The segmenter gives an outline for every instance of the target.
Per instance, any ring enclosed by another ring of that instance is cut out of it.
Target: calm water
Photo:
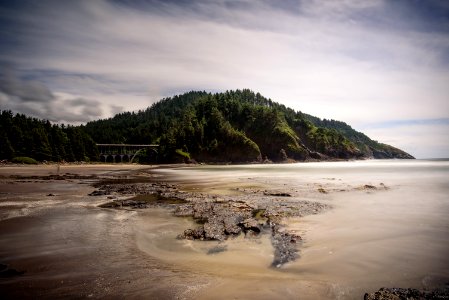
[[[383,286],[398,287],[432,288],[449,282],[449,161],[418,160],[414,161],[387,160],[276,165],[230,166],[205,166],[159,171],[165,174],[174,175],[183,182],[186,189],[197,189],[201,192],[233,193],[236,186],[286,189],[293,192],[297,198],[322,202],[332,205],[333,209],[322,214],[286,221],[288,226],[303,236],[304,240],[300,259],[285,266],[280,270],[268,269],[273,253],[267,236],[256,244],[239,239],[228,242],[228,251],[221,254],[206,255],[208,243],[177,241],[171,249],[158,249],[156,237],[139,246],[164,260],[175,259],[178,263],[200,272],[211,272],[229,280],[215,295],[223,298],[234,295],[228,292],[236,282],[232,279],[237,275],[239,284],[246,280],[264,292],[255,295],[263,295],[270,290],[295,298],[296,292],[312,289],[319,290],[318,294],[306,293],[311,298],[315,297],[348,299],[359,298],[363,291],[378,289]],[[377,186],[377,190],[360,189],[367,184]],[[324,188],[329,194],[317,193],[317,188]],[[159,240],[166,248],[171,242]]]
[[[195,226],[189,219],[172,217],[169,211],[162,209],[150,209],[138,211],[100,209],[96,206],[103,200],[86,196],[91,189],[84,185],[56,185],[40,192],[43,196],[51,191],[57,196],[35,199],[35,194],[0,200],[0,208],[16,205],[19,213],[0,222],[0,262],[21,270],[26,270],[25,276],[0,281],[0,288],[19,287],[33,296],[61,297],[92,297],[210,299],[361,299],[365,291],[374,291],[384,286],[395,287],[434,288],[449,282],[449,161],[410,160],[411,161],[367,161],[274,165],[204,166],[153,170],[171,181],[181,182],[182,189],[220,195],[226,194],[242,197],[242,189],[253,190],[270,189],[287,191],[293,195],[292,199],[318,201],[334,207],[322,214],[286,220],[286,226],[300,234],[304,241],[300,251],[301,258],[278,269],[270,268],[273,252],[268,234],[254,241],[240,237],[225,242],[226,252],[207,254],[218,242],[208,242],[177,240],[176,236],[184,230]],[[366,185],[377,186],[376,190],[362,189]],[[326,190],[326,194],[320,193],[318,189]]]

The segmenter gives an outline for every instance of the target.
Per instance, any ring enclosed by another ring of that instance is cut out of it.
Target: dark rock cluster
[[[34,175],[30,176],[16,175],[10,175],[9,177],[10,179],[23,180],[94,180],[98,179],[98,175],[84,175],[68,173],[64,173],[66,174],[57,175],[51,174],[53,175],[46,175],[42,176]],[[6,176],[1,176],[4,177]]]
[[[200,225],[195,229],[187,229],[184,233],[179,235],[178,238],[207,240],[217,240],[222,241],[228,238],[228,236],[238,235],[242,232],[245,234],[260,233],[262,228],[263,224],[252,218],[252,212],[253,208],[241,202],[227,201],[229,202],[198,202],[185,204],[176,208],[174,212],[175,216],[189,216],[194,218]]]
[[[110,195],[116,193],[122,195],[127,195],[148,194],[157,192],[158,193],[173,191],[177,191],[177,186],[165,183],[155,183],[135,182],[124,180],[109,180],[102,183],[94,184],[98,189],[89,194],[89,196],[95,196]]]
[[[272,264],[273,267],[279,267],[288,262],[297,259],[299,256],[298,251],[298,245],[302,240],[300,236],[283,230],[282,226],[278,225],[274,225],[272,228],[272,236],[271,241],[273,246],[275,250],[274,257]]]
[[[228,239],[242,234],[247,238],[257,238],[262,234],[270,234],[274,252],[273,267],[278,267],[299,257],[299,248],[301,237],[287,229],[282,223],[287,217],[299,217],[311,214],[317,214],[328,206],[316,202],[302,201],[297,199],[290,194],[282,191],[263,191],[235,196],[215,196],[180,192],[175,185],[157,182],[153,183],[110,181],[95,185],[98,189],[88,195],[95,196],[109,196],[110,200],[118,196],[130,195],[134,196],[127,199],[115,199],[99,206],[105,208],[127,208],[136,209],[157,206],[173,207],[174,215],[180,217],[192,217],[198,225],[196,228],[190,228],[178,235],[178,239],[203,240],[214,240],[223,242]],[[211,253],[218,253],[225,250],[220,249]]]
[[[364,296],[364,300],[426,300],[449,299],[449,288],[427,291],[419,290],[410,288],[406,289],[402,288],[382,288],[377,291],[372,293],[366,293]]]
[[[285,206],[285,203],[277,204],[272,203],[262,208],[256,208],[244,202],[238,201],[227,201],[225,202],[196,202],[177,206],[174,212],[175,216],[189,216],[194,218],[200,225],[196,228],[186,230],[177,237],[181,239],[204,240],[214,240],[223,241],[230,237],[236,236],[242,234],[249,238],[254,238],[263,232],[271,233],[271,241],[275,251],[272,266],[279,267],[286,263],[294,260],[299,257],[299,251],[298,246],[301,241],[301,237],[293,232],[289,232],[280,222],[284,217],[293,216],[299,216],[312,213],[316,213],[326,207],[320,204],[303,201],[298,201]]]
[[[22,271],[19,271],[13,268],[9,268],[7,265],[0,263],[0,278],[9,278],[22,275],[26,272]]]

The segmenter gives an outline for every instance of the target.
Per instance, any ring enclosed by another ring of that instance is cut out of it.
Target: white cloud
[[[7,60],[16,64],[22,73],[40,70],[51,70],[51,74],[39,73],[39,81],[45,83],[54,94],[66,94],[73,98],[94,99],[107,117],[121,106],[125,110],[143,109],[163,97],[195,89],[214,91],[242,88],[249,88],[295,109],[321,117],[338,119],[360,128],[369,123],[398,119],[443,118],[449,115],[449,79],[447,51],[449,44],[448,34],[442,31],[420,30],[416,18],[407,18],[406,9],[402,12],[388,9],[392,2],[347,0],[343,1],[291,1],[281,9],[268,1],[253,2],[199,1],[181,6],[172,2],[154,2],[146,7],[132,7],[104,1],[51,2],[51,6],[36,4],[33,9],[15,13],[15,17],[24,25],[12,30],[30,47],[16,52],[0,52],[0,60]]]
[[[99,101],[78,97],[74,97],[73,95],[53,93],[44,85],[37,81],[25,81],[18,78],[11,72],[6,72],[0,75],[0,106],[2,110],[10,110],[22,113],[42,119],[47,119],[54,122],[66,122],[76,124],[93,120],[103,116]]]
[[[449,151],[448,147],[449,143],[449,123],[442,123],[440,124],[411,124],[399,126],[395,126],[390,128],[379,128],[365,129],[364,132],[373,139],[392,145],[412,154],[417,158],[449,158]]]

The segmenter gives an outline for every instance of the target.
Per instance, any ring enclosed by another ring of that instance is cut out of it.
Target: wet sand
[[[299,293],[310,299],[316,298],[321,292],[306,282],[299,282],[292,276],[283,274],[269,268],[272,257],[272,248],[267,236],[251,242],[241,237],[231,241],[227,253],[221,256],[207,255],[207,251],[216,242],[177,241],[175,236],[195,224],[191,220],[174,217],[169,209],[151,208],[142,210],[122,209],[102,209],[97,206],[108,201],[107,197],[92,197],[86,196],[96,189],[91,185],[100,180],[119,178],[126,180],[141,176],[150,181],[158,182],[163,178],[170,182],[183,181],[174,177],[150,171],[148,166],[128,165],[67,165],[59,167],[59,175],[65,178],[54,179],[50,177],[57,174],[57,165],[41,166],[16,166],[0,168],[0,263],[23,275],[2,276],[0,283],[3,299],[47,298],[102,298],[189,299],[228,299],[236,296],[247,299],[272,299],[285,294],[294,299]],[[250,188],[258,185],[242,183],[220,185],[216,183],[210,189],[220,194],[237,194],[236,187]],[[190,181],[184,189],[196,190]],[[199,185],[209,186],[206,181]]]
[[[254,200],[264,198],[268,194],[281,191],[291,194],[295,198],[306,199],[336,206],[349,204],[355,216],[361,208],[359,198],[371,204],[386,197],[392,191],[400,196],[401,189],[386,183],[387,191],[378,181],[374,183],[352,178],[347,180],[320,174],[308,174],[300,184],[282,179],[278,173],[273,178],[259,177],[249,173],[237,178],[231,168],[225,175],[218,172],[212,177],[209,169],[202,177],[190,172],[179,172],[172,167],[157,168],[135,165],[85,165],[60,166],[59,175],[69,174],[65,178],[54,179],[48,176],[55,175],[58,169],[54,166],[0,167],[0,263],[8,268],[24,274],[0,277],[0,288],[4,299],[49,298],[222,299],[360,299],[365,291],[374,291],[384,285],[420,287],[421,273],[414,276],[389,274],[379,267],[372,278],[370,273],[379,263],[376,251],[387,252],[389,244],[373,230],[373,237],[358,237],[359,242],[348,248],[355,241],[346,236],[359,228],[350,227],[347,211],[331,210],[323,214],[287,220],[285,224],[306,238],[300,250],[301,258],[279,269],[269,267],[274,255],[268,234],[255,239],[246,239],[242,236],[226,240],[226,252],[207,254],[210,249],[223,243],[215,241],[176,240],[176,236],[184,230],[195,225],[191,219],[174,217],[170,209],[159,207],[140,209],[104,209],[97,206],[120,196],[115,194],[93,197],[87,195],[97,189],[91,185],[100,180],[118,179],[131,180],[136,177],[157,185],[176,184],[178,193],[194,193],[206,198],[223,199],[243,197]],[[433,287],[444,284],[447,268],[439,266],[441,270],[432,277],[427,276],[427,286]],[[347,264],[354,249],[367,253],[366,260],[353,264]],[[442,254],[426,248],[428,256],[417,256],[447,265],[448,261],[434,257]],[[411,252],[406,265],[416,257],[414,245],[407,245]],[[397,247],[404,241],[393,234],[387,241],[396,241]],[[364,247],[377,239],[378,243],[372,244],[375,250],[366,252]],[[377,190],[366,189],[366,184],[375,184]],[[364,222],[353,217],[355,226]],[[342,229],[335,228],[335,222],[342,223]],[[445,252],[447,243],[442,243],[441,251]],[[390,248],[392,259],[398,254]],[[283,201],[283,198],[273,197],[273,201]],[[413,230],[407,230],[406,236],[413,234]],[[429,265],[430,274],[435,266]],[[423,267],[429,262],[421,261]],[[393,232],[396,228],[385,228]],[[415,212],[406,210],[407,215]],[[32,176],[45,176],[40,179]],[[442,228],[448,225],[443,221]]]
[[[2,299],[47,298],[139,298],[166,299],[189,294],[189,290],[205,281],[207,276],[196,276],[192,278],[191,274],[167,263],[157,260],[137,249],[135,239],[136,215],[141,212],[123,210],[119,211],[102,209],[97,207],[106,200],[86,196],[95,189],[90,184],[95,180],[71,179],[67,180],[9,179],[9,175],[22,176],[46,176],[56,173],[56,166],[41,166],[25,167],[0,167],[0,205],[1,209],[0,234],[0,263],[23,274],[15,276],[1,276],[0,283]],[[94,175],[105,178],[128,176],[130,171],[134,173],[148,169],[148,166],[128,165],[72,165],[60,167],[60,174]]]

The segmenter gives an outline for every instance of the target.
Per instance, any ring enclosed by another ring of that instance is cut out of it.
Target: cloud
[[[21,102],[30,102],[45,103],[53,101],[54,97],[47,87],[37,82],[23,82],[14,76],[12,72],[6,72],[0,75],[0,91],[5,94],[10,96]]]
[[[365,129],[380,129],[385,128],[404,127],[408,126],[435,125],[449,125],[449,118],[442,118],[440,119],[427,119],[405,120],[395,120],[386,122],[370,124],[365,125]]]
[[[394,145],[407,152],[412,154],[417,158],[449,158],[449,151],[448,147],[449,143],[449,122],[447,118],[442,120],[415,120],[408,122],[401,122],[394,124],[380,124],[364,129],[364,132],[373,139],[381,141],[388,144]]]
[[[449,28],[447,20],[449,9],[442,1],[386,1],[382,0],[302,1],[229,1],[225,0],[203,1],[100,1],[24,1],[20,3],[0,6],[0,60],[10,62],[22,78],[27,78],[27,90],[34,89],[35,93],[20,91],[9,84],[8,97],[18,97],[21,102],[15,108],[38,112],[50,95],[66,95],[65,100],[82,99],[95,99],[99,102],[86,107],[87,117],[82,113],[83,108],[75,106],[79,121],[95,117],[93,107],[100,106],[103,117],[111,116],[121,106],[126,110],[143,109],[161,98],[191,90],[221,91],[239,88],[249,88],[295,109],[324,118],[344,120],[358,129],[369,123],[397,120],[448,118],[449,114]],[[36,95],[37,99],[28,99],[19,94]],[[60,97],[51,103],[62,101]]]
[[[110,106],[110,111],[112,115],[115,115],[121,113],[125,111],[125,108],[123,106],[111,105]]]
[[[0,107],[4,110],[9,110],[26,114],[38,118],[60,123],[65,122],[77,124],[77,123],[86,122],[96,119],[102,116],[102,111],[99,101],[81,98],[67,99],[66,96],[56,95],[49,90],[46,86],[36,81],[29,81],[21,79],[15,76],[13,72],[0,73]]]

